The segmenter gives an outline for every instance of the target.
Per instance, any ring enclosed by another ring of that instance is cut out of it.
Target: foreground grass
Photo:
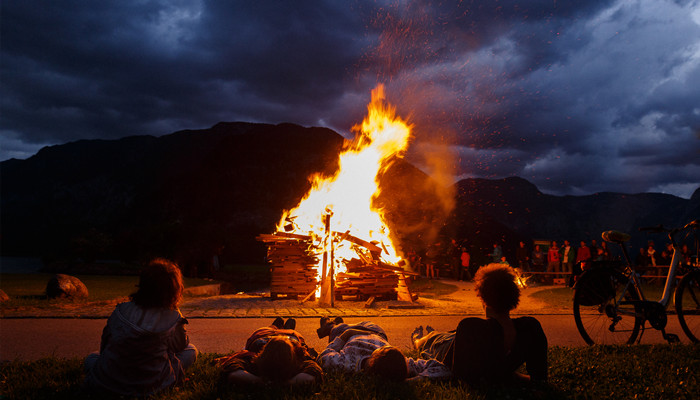
[[[323,383],[304,388],[252,387],[231,386],[219,380],[219,372],[212,362],[216,354],[204,354],[187,373],[187,379],[181,386],[150,397],[150,399],[386,399],[605,399],[693,399],[700,393],[700,347],[696,345],[638,345],[634,346],[600,346],[581,348],[567,348],[555,347],[550,349],[550,382],[547,386],[526,388],[505,387],[471,388],[456,383],[423,381],[403,384],[380,382],[356,375],[329,374]],[[81,359],[63,359],[50,358],[32,362],[8,362],[0,366],[0,399],[43,399],[104,398],[82,392],[81,383],[84,377]]]

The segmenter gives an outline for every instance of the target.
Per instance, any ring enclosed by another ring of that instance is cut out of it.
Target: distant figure
[[[602,241],[600,247],[598,248],[602,250],[602,259],[606,261],[609,261],[613,259],[607,243],[608,242]]]
[[[383,329],[377,325],[367,321],[352,325],[348,325],[340,320],[333,322],[322,319],[318,333],[320,338],[329,336],[329,343],[326,349],[320,353],[318,360],[324,370],[335,370],[347,372],[359,372],[392,381],[401,381],[420,378],[447,379],[451,376],[450,370],[442,363],[434,359],[420,359],[406,358],[399,349],[390,345]]]
[[[461,262],[460,276],[459,279],[462,280],[472,280],[472,275],[470,269],[470,254],[466,247],[462,247],[462,250],[460,258]]]
[[[643,270],[649,265],[649,261],[647,253],[645,247],[644,249],[643,247],[639,249],[639,253],[636,258],[635,261],[636,266]]]
[[[561,271],[571,273],[573,272],[573,266],[576,259],[576,255],[574,250],[571,246],[569,241],[565,240],[563,245],[560,250],[561,256]]]
[[[493,251],[490,255],[495,263],[496,263],[500,262],[503,255],[502,249],[501,247],[498,243],[494,243],[493,246]]]
[[[462,319],[455,331],[445,332],[437,332],[428,326],[425,336],[421,325],[414,331],[411,337],[415,348],[420,352],[422,357],[434,358],[450,367],[455,378],[474,384],[479,383],[514,382],[526,383],[532,381],[546,382],[548,370],[547,354],[548,350],[547,338],[540,324],[535,318],[529,317],[510,318],[510,311],[516,308],[519,302],[520,292],[512,269],[501,264],[490,264],[479,269],[474,278],[476,295],[481,299],[485,309],[486,319],[470,317]],[[518,368],[525,363],[527,375],[517,372]]]
[[[257,329],[248,339],[244,349],[227,356],[216,359],[217,363],[221,366],[227,380],[234,383],[246,383],[259,384],[268,383],[293,385],[298,384],[313,383],[322,380],[323,373],[319,365],[315,362],[316,352],[307,346],[302,335],[295,330],[296,322],[292,317],[285,322],[281,317],[277,317],[270,326]]]
[[[657,265],[656,258],[656,251],[654,247],[654,242],[649,240],[647,250],[647,254],[651,266],[655,266]]]
[[[588,267],[591,261],[592,257],[590,250],[584,241],[580,241],[580,246],[577,251],[576,262],[581,264],[581,269],[584,270],[588,269]]]
[[[556,241],[552,241],[548,251],[547,261],[548,260],[547,268],[546,273],[553,273],[548,276],[548,280],[552,280],[554,277],[559,276],[558,274],[560,271],[560,257],[559,248]]]
[[[592,239],[591,242],[590,249],[591,255],[595,257],[596,254],[598,254],[598,251],[600,247],[598,245],[596,239]]]
[[[541,248],[539,244],[537,244],[532,252],[532,270],[536,272],[544,272],[544,263],[545,255]]]
[[[439,277],[439,269],[438,274],[436,274],[436,270],[439,254],[440,256],[440,246],[438,242],[437,242],[427,248],[426,255],[426,277],[429,279],[433,279]]]
[[[516,258],[519,268],[524,272],[530,270],[530,258],[528,250],[525,245],[524,241],[520,241],[519,246],[516,251]]]
[[[193,364],[199,352],[189,341],[185,328],[187,321],[180,312],[178,306],[182,299],[183,289],[182,275],[177,265],[166,259],[154,259],[141,272],[137,291],[130,296],[131,301],[118,304],[109,318],[103,331],[99,353],[92,353],[85,360],[86,377],[85,384],[89,389],[104,390],[126,396],[140,396],[149,395],[176,384],[184,378],[184,370]]]

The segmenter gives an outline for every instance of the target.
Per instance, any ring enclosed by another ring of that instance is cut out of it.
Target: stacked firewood
[[[346,262],[347,272],[338,273],[337,278],[335,291],[336,299],[345,299],[349,297],[359,300],[364,300],[368,298],[373,297],[388,299],[396,299],[396,289],[398,285],[399,277],[394,270],[380,267],[374,264],[368,264],[358,259],[353,259]]]
[[[404,292],[408,290],[404,279],[403,287],[399,287],[400,278],[414,274],[392,265],[382,262],[379,255],[382,251],[381,247],[353,236],[348,233],[333,232],[334,243],[347,242],[355,251],[358,258],[340,261],[347,271],[337,273],[334,284],[333,297],[339,300],[365,300],[369,298],[397,299],[397,291]],[[268,247],[268,260],[271,265],[272,278],[270,292],[271,298],[285,297],[310,299],[319,285],[317,278],[318,262],[324,251],[314,246],[314,239],[309,236],[280,232],[270,235],[259,235],[257,239],[266,243]],[[336,270],[343,266],[335,265]]]
[[[312,246],[311,236],[278,233],[274,235],[259,235],[257,239],[266,243],[268,247],[267,258],[271,265],[271,277],[270,294],[271,298],[277,298],[281,296],[292,298],[304,297],[315,290],[317,284],[316,280],[318,259]]]

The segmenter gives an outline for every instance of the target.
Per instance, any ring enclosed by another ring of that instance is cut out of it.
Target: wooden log
[[[372,296],[366,301],[365,306],[365,308],[372,308],[376,300],[376,296]]]

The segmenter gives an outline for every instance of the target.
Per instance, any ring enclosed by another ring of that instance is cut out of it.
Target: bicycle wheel
[[[634,286],[630,286],[623,295],[626,287],[627,277],[615,270],[604,268],[588,270],[580,276],[574,288],[573,310],[577,329],[586,343],[590,345],[597,344],[632,344],[635,340],[643,323],[644,319],[636,315],[634,305],[630,301],[640,299]],[[620,298],[624,299],[618,302]]]
[[[692,342],[696,342],[700,341],[700,270],[697,269],[685,275],[676,289],[674,301],[677,314],[681,327]]]

